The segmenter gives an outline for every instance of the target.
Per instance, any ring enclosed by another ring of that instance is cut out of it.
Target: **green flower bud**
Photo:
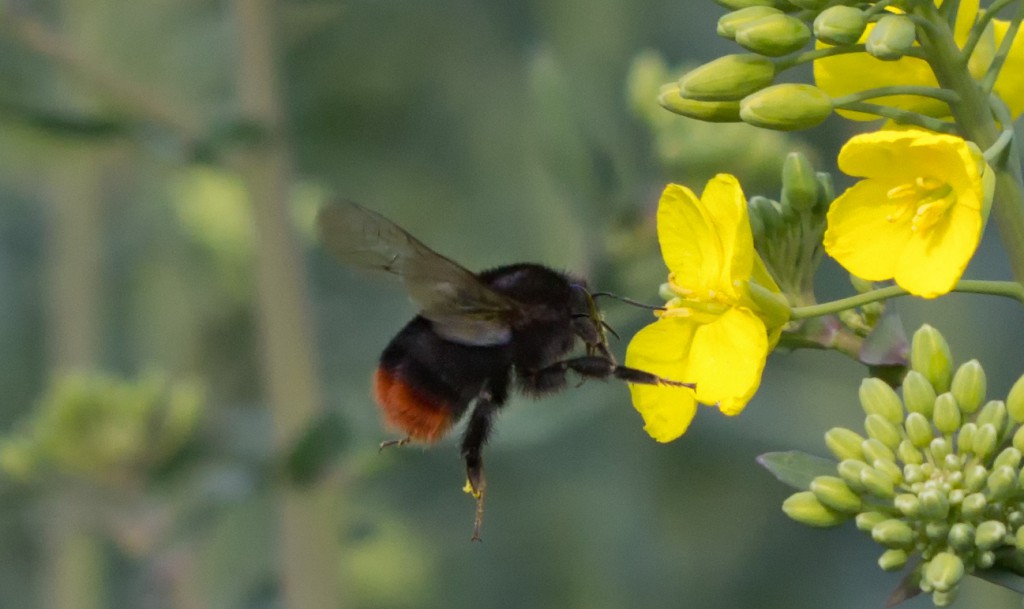
[[[987,480],[986,486],[988,490],[988,497],[994,501],[999,501],[1008,497],[1018,490],[1018,473],[1015,469],[1008,466],[1001,466],[992,470]]]
[[[816,527],[829,527],[836,526],[848,520],[849,516],[824,506],[816,497],[813,492],[803,491],[792,495],[783,502],[782,510],[792,519],[803,524]]]
[[[922,414],[918,412],[911,412],[906,418],[904,424],[908,439],[916,448],[922,448],[928,445],[934,437],[934,432],[930,421]]]
[[[724,7],[734,11],[757,6],[781,8],[789,8],[789,3],[783,0],[715,0],[715,2]]]
[[[936,489],[926,489],[918,495],[920,501],[922,518],[933,520],[945,519],[949,511],[949,502],[946,494]]]
[[[775,74],[775,67],[771,60],[761,56],[752,54],[732,54],[720,57],[696,68],[682,77],[679,83],[680,93],[685,98],[702,101],[732,101],[739,100],[771,84]]]
[[[949,533],[950,525],[944,521],[934,521],[926,524],[925,529],[925,533],[929,540],[933,542],[940,542],[945,541]]]
[[[923,463],[924,459],[923,453],[913,446],[910,440],[902,440],[897,449],[897,455],[902,462],[909,465]]]
[[[885,513],[877,511],[869,511],[867,512],[862,512],[856,515],[855,520],[856,527],[863,532],[869,532],[880,523],[885,521],[891,518],[891,516]]]
[[[862,505],[860,497],[852,491],[842,478],[831,476],[818,476],[810,483],[810,490],[823,505],[840,512],[856,513],[861,509]]]
[[[848,45],[857,43],[867,26],[867,18],[862,10],[848,6],[833,6],[822,11],[815,19],[813,25],[813,32],[817,39],[828,44],[837,45]]]
[[[935,606],[940,607],[945,607],[950,605],[956,600],[959,588],[955,588],[948,591],[936,591],[932,592],[932,601]]]
[[[914,529],[908,524],[902,520],[898,519],[888,519],[874,526],[871,530],[872,538],[878,543],[887,547],[894,548],[906,548],[913,544],[915,537]]]
[[[745,22],[736,26],[734,33],[736,42],[746,49],[765,56],[774,57],[783,56],[798,50],[803,47],[810,41],[811,33],[808,27],[799,19],[783,14],[766,15],[760,19]]]
[[[964,483],[964,488],[969,492],[976,492],[985,487],[989,471],[985,467],[979,464],[975,464],[967,468],[965,472]]]
[[[964,552],[973,549],[974,545],[974,538],[975,530],[973,526],[967,523],[960,522],[952,525],[947,539],[951,547],[957,551]]]
[[[862,492],[864,488],[860,480],[860,472],[869,466],[862,461],[854,459],[845,459],[838,464],[837,469],[840,476],[850,489],[856,492]]]
[[[812,165],[805,155],[799,152],[790,152],[784,162],[782,174],[782,204],[791,206],[794,210],[801,211],[809,210],[817,203],[818,195],[818,182]]]
[[[1006,520],[1008,527],[1014,530],[1024,526],[1024,513],[1020,510],[1013,510],[1007,515]]]
[[[751,215],[759,218],[764,225],[766,234],[773,234],[778,232],[783,226],[783,221],[781,211],[781,206],[779,203],[760,195],[753,195],[748,202],[748,208],[752,211]]]
[[[889,477],[895,485],[902,482],[902,469],[896,464],[894,460],[884,459],[876,459],[872,464],[873,467]]]
[[[1014,384],[1011,388],[1006,400],[1006,406],[1009,414],[1016,423],[1024,423],[1024,376],[1021,376]]]
[[[903,405],[895,391],[885,382],[877,378],[869,378],[862,380],[858,393],[862,407],[866,414],[880,414],[891,423],[898,424],[903,423]]]
[[[784,13],[776,8],[769,6],[750,6],[726,14],[721,17],[717,24],[717,32],[719,36],[730,39],[734,38],[737,27],[750,22],[772,15],[784,15]]]
[[[968,414],[975,412],[985,399],[986,387],[986,376],[983,368],[975,358],[959,366],[953,378],[950,391],[956,399],[963,413]]]
[[[943,460],[947,455],[951,454],[951,448],[948,441],[943,438],[935,438],[929,445],[929,451],[932,454],[933,458],[939,461]]]
[[[825,435],[825,443],[831,453],[839,460],[852,459],[863,460],[864,454],[862,449],[862,445],[865,439],[855,432],[846,428],[836,427],[827,431]]]
[[[908,411],[919,413],[929,418],[932,416],[936,393],[930,381],[921,373],[915,370],[910,370],[905,376],[902,387],[904,400]]]
[[[972,445],[972,450],[976,456],[984,460],[995,451],[998,439],[998,433],[994,426],[990,424],[986,424],[979,427],[973,438]]]
[[[865,421],[865,429],[868,436],[881,442],[890,448],[895,450],[901,441],[901,436],[897,427],[882,416],[877,414],[869,414]]]
[[[974,562],[977,568],[982,570],[990,568],[994,565],[995,559],[995,554],[991,551],[985,551],[976,555]]]
[[[1012,441],[1012,446],[1023,452],[1024,452],[1024,426],[1022,426],[1014,433]]]
[[[940,395],[936,398],[933,414],[933,421],[937,429],[944,434],[951,434],[957,431],[961,425],[961,411],[955,398],[952,394],[947,392]]]
[[[962,559],[955,554],[948,552],[940,552],[928,563],[923,572],[923,579],[927,581],[932,589],[942,592],[948,591],[958,584],[965,574],[965,569]]]
[[[926,478],[919,464],[906,464],[904,467],[904,481],[909,484],[921,482]]]
[[[740,103],[740,117],[744,122],[762,128],[787,131],[811,128],[819,124],[831,115],[833,107],[831,98],[822,90],[812,85],[804,84],[785,83],[764,88],[743,98]]]
[[[981,523],[977,528],[974,541],[976,547],[984,551],[993,549],[1003,544],[1007,533],[1006,526],[1001,522],[993,520],[989,520]]]
[[[905,15],[888,14],[881,17],[868,36],[865,45],[867,53],[879,59],[888,61],[900,59],[911,49],[916,39],[916,27],[909,17]]]
[[[861,482],[867,492],[878,497],[885,499],[890,498],[894,496],[895,485],[893,479],[888,475],[873,467],[868,467],[861,471]]]
[[[1004,449],[996,458],[993,463],[993,469],[1002,466],[1007,466],[1018,471],[1022,457],[1021,451],[1011,446]]]
[[[943,468],[948,471],[946,478],[951,483],[962,479],[962,472],[958,471],[963,467],[963,459],[955,453],[950,453],[945,456],[943,460]]]
[[[921,502],[917,495],[910,493],[904,493],[894,496],[893,505],[900,513],[909,518],[916,519],[921,512]]]
[[[874,461],[895,461],[895,452],[879,441],[872,438],[864,441],[861,445],[864,455],[865,461],[873,464]]]
[[[973,439],[978,427],[974,422],[964,423],[957,435],[957,449],[962,455],[973,450]]]
[[[1001,435],[1007,420],[1007,411],[1004,403],[999,400],[992,400],[986,404],[976,418],[977,425],[991,424],[996,430],[997,434]]]
[[[659,93],[658,102],[663,108],[680,115],[708,122],[726,123],[731,122],[740,122],[739,109],[739,101],[700,101],[682,97],[678,85],[672,85]]]
[[[983,515],[988,504],[987,500],[983,493],[976,492],[966,496],[961,503],[961,513],[964,518],[975,521],[980,519]]]
[[[878,560],[878,564],[880,568],[886,571],[894,571],[903,568],[906,564],[909,556],[905,550],[893,548],[885,551]]]
[[[947,342],[938,330],[925,323],[915,333],[912,340],[911,351],[911,362],[912,368],[922,374],[932,385],[936,392],[946,392],[950,385],[952,373],[952,356]]]
[[[831,174],[827,172],[816,172],[816,180],[820,188],[819,193],[818,205],[819,209],[824,210],[828,207],[835,198],[835,192],[833,180]]]
[[[951,506],[959,506],[962,502],[964,498],[965,494],[964,490],[959,488],[954,488],[949,491],[948,498],[949,496],[949,502]]]

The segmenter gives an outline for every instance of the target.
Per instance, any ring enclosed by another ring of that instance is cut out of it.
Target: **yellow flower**
[[[903,85],[938,87],[937,81],[926,61],[912,57],[904,57],[895,61],[884,61],[861,52],[838,55],[814,61],[815,84],[834,98],[874,88]],[[1015,40],[994,89],[1009,106],[1015,119],[1024,109],[1024,47],[1024,40],[1020,36]],[[968,68],[974,79],[981,79],[992,60],[994,53],[1006,33],[1009,23],[995,19],[970,59]],[[871,102],[905,109],[940,118],[950,115],[946,104],[935,99],[909,95],[897,95],[872,99]],[[979,12],[979,0],[963,0],[958,10],[953,39],[961,46],[965,43]],[[877,120],[877,116],[863,113],[838,110],[843,116],[855,120]],[[870,24],[859,41],[863,43],[874,27]],[[819,42],[816,47],[823,48],[830,46]]]
[[[984,175],[986,166],[978,147],[958,137],[916,129],[882,131],[855,136],[840,150],[838,167],[847,174],[865,178],[847,190],[832,203],[828,213],[824,245],[827,252],[854,275],[872,281],[891,279],[914,295],[930,298],[949,292],[960,278],[978,244],[988,206],[989,175]]]
[[[634,406],[645,419],[645,430],[658,441],[666,442],[681,436],[693,418],[698,402],[715,405],[726,415],[738,414],[757,390],[767,354],[778,339],[787,314],[768,313],[761,294],[780,299],[779,290],[754,250],[745,197],[736,178],[722,173],[709,181],[701,198],[684,186],[669,184],[660,199],[658,214],[658,237],[669,272],[668,288],[674,296],[656,321],[638,332],[627,349],[626,365],[671,378],[696,383],[696,390],[646,385],[630,385]]]

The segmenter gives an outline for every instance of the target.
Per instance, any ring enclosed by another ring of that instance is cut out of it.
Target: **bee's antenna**
[[[611,297],[631,305],[650,310],[658,311],[662,311],[666,310],[665,307],[649,305],[635,300],[608,292],[597,292],[593,293],[588,293],[592,299],[601,296]]]
[[[601,325],[613,335],[617,340],[621,340],[620,336],[617,333],[608,323],[601,319]]]

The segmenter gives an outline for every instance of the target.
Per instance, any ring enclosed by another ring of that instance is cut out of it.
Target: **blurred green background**
[[[709,2],[598,0],[507,2],[253,0],[6,0],[0,10],[0,379],[0,608],[286,609],[347,608],[880,607],[900,577],[877,570],[878,547],[851,526],[827,534],[796,525],[780,512],[787,491],[753,462],[760,452],[798,448],[824,455],[823,432],[834,425],[860,426],[856,389],[864,370],[835,353],[801,352],[771,356],[763,387],[743,415],[732,420],[704,408],[685,437],[666,446],[649,440],[622,384],[597,382],[536,402],[517,398],[506,408],[488,450],[489,498],[483,544],[469,543],[473,512],[454,438],[431,449],[376,450],[384,431],[368,392],[377,355],[414,311],[397,284],[339,267],[313,239],[312,218],[326,197],[342,195],[379,210],[443,253],[474,269],[527,259],[585,274],[598,287],[654,303],[663,274],[652,222],[658,195],[667,179],[696,187],[719,170],[739,175],[748,194],[776,195],[783,154],[801,148],[829,171],[839,145],[859,126],[837,121],[795,136],[689,121],[656,108],[653,93],[682,68],[733,50],[713,33],[722,9]],[[978,356],[989,374],[990,393],[1003,396],[1020,369],[1020,308],[981,297],[953,296],[937,302],[896,304],[910,330],[926,319],[946,334],[959,361]],[[975,579],[966,585],[960,606],[1017,607],[1016,595]],[[967,275],[978,279],[1008,276],[995,234],[989,235]],[[650,320],[645,311],[609,303],[605,313],[624,339]],[[826,264],[818,288],[822,299],[850,292],[844,272]]]

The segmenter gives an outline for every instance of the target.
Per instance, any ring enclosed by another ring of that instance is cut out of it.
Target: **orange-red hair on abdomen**
[[[451,407],[438,399],[412,387],[394,374],[382,368],[375,371],[373,389],[375,399],[380,407],[386,424],[408,434],[411,439],[432,443],[441,439],[453,424]]]

